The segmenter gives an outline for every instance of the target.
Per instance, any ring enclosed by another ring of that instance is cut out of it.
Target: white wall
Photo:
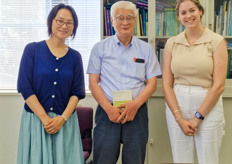
[[[22,113],[23,109],[24,101],[21,95],[14,93],[16,94],[4,94],[0,93],[0,102],[1,106],[0,111],[0,163],[3,164],[15,164],[16,162],[17,150],[18,137],[21,118]],[[93,107],[93,109],[96,109],[97,104],[90,94],[87,94],[86,98],[84,100],[80,101],[80,105],[82,106],[86,106]]]
[[[158,84],[158,88],[155,94],[149,99],[148,103],[149,125],[149,138],[147,148],[148,151],[147,156],[146,164],[151,164],[168,163],[172,162],[172,158],[170,145],[168,133],[166,123],[164,105],[164,98],[162,93],[160,81]],[[1,106],[0,111],[0,163],[5,164],[16,164],[17,146],[18,137],[21,115],[23,110],[23,106],[24,102],[21,95],[15,94],[4,94],[0,93],[0,102]],[[226,129],[226,135],[223,137],[221,150],[220,155],[220,164],[230,164],[232,160],[232,117],[232,85],[231,83],[227,85],[223,95],[223,102],[225,114],[226,124],[225,131]],[[80,102],[80,106],[88,106],[93,107],[94,111],[95,111],[97,104],[96,102],[90,94],[87,94],[86,98]],[[117,164],[121,164],[120,158]]]
[[[1,106],[0,111],[0,163],[5,164],[15,164],[16,162],[17,145],[19,128],[20,124],[20,120],[23,107],[23,100],[21,96],[13,95],[0,95],[0,102]]]

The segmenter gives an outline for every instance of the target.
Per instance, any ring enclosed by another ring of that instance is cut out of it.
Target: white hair
[[[132,10],[134,12],[134,16],[138,15],[137,14],[137,12],[136,5],[129,1],[119,1],[115,3],[111,6],[111,16],[115,16],[116,11],[119,9],[123,9]]]

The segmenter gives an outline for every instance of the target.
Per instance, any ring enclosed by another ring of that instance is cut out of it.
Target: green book
[[[132,91],[130,90],[124,90],[122,91],[113,91],[113,106],[118,107],[118,106],[126,103],[132,101]],[[123,108],[120,109],[124,110]]]

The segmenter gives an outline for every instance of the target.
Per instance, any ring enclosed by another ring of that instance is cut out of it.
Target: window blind
[[[66,44],[80,52],[82,56],[85,74],[86,89],[88,89],[88,76],[86,73],[90,51],[94,44],[100,40],[100,0],[0,0],[0,89],[5,90],[16,89],[17,85],[17,79],[19,66],[23,50],[26,45],[31,42],[44,40],[48,38],[46,20],[47,22],[47,17],[52,7],[59,3],[64,3],[72,6],[75,10],[77,14],[79,23],[75,39],[68,38],[66,41]]]

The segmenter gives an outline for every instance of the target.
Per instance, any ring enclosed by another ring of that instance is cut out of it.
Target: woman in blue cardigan
[[[77,16],[74,10],[71,6],[63,4],[57,4],[51,11],[48,16],[47,20],[49,39],[44,41],[29,43],[25,48],[21,60],[18,78],[18,92],[21,93],[25,101],[24,110],[22,115],[19,138],[18,145],[18,149],[17,164],[64,164],[80,164],[84,163],[82,151],[82,147],[77,116],[75,108],[79,100],[85,98],[84,78],[82,60],[81,56],[79,52],[69,47],[65,43],[65,39],[69,37],[75,38],[78,22]]]

